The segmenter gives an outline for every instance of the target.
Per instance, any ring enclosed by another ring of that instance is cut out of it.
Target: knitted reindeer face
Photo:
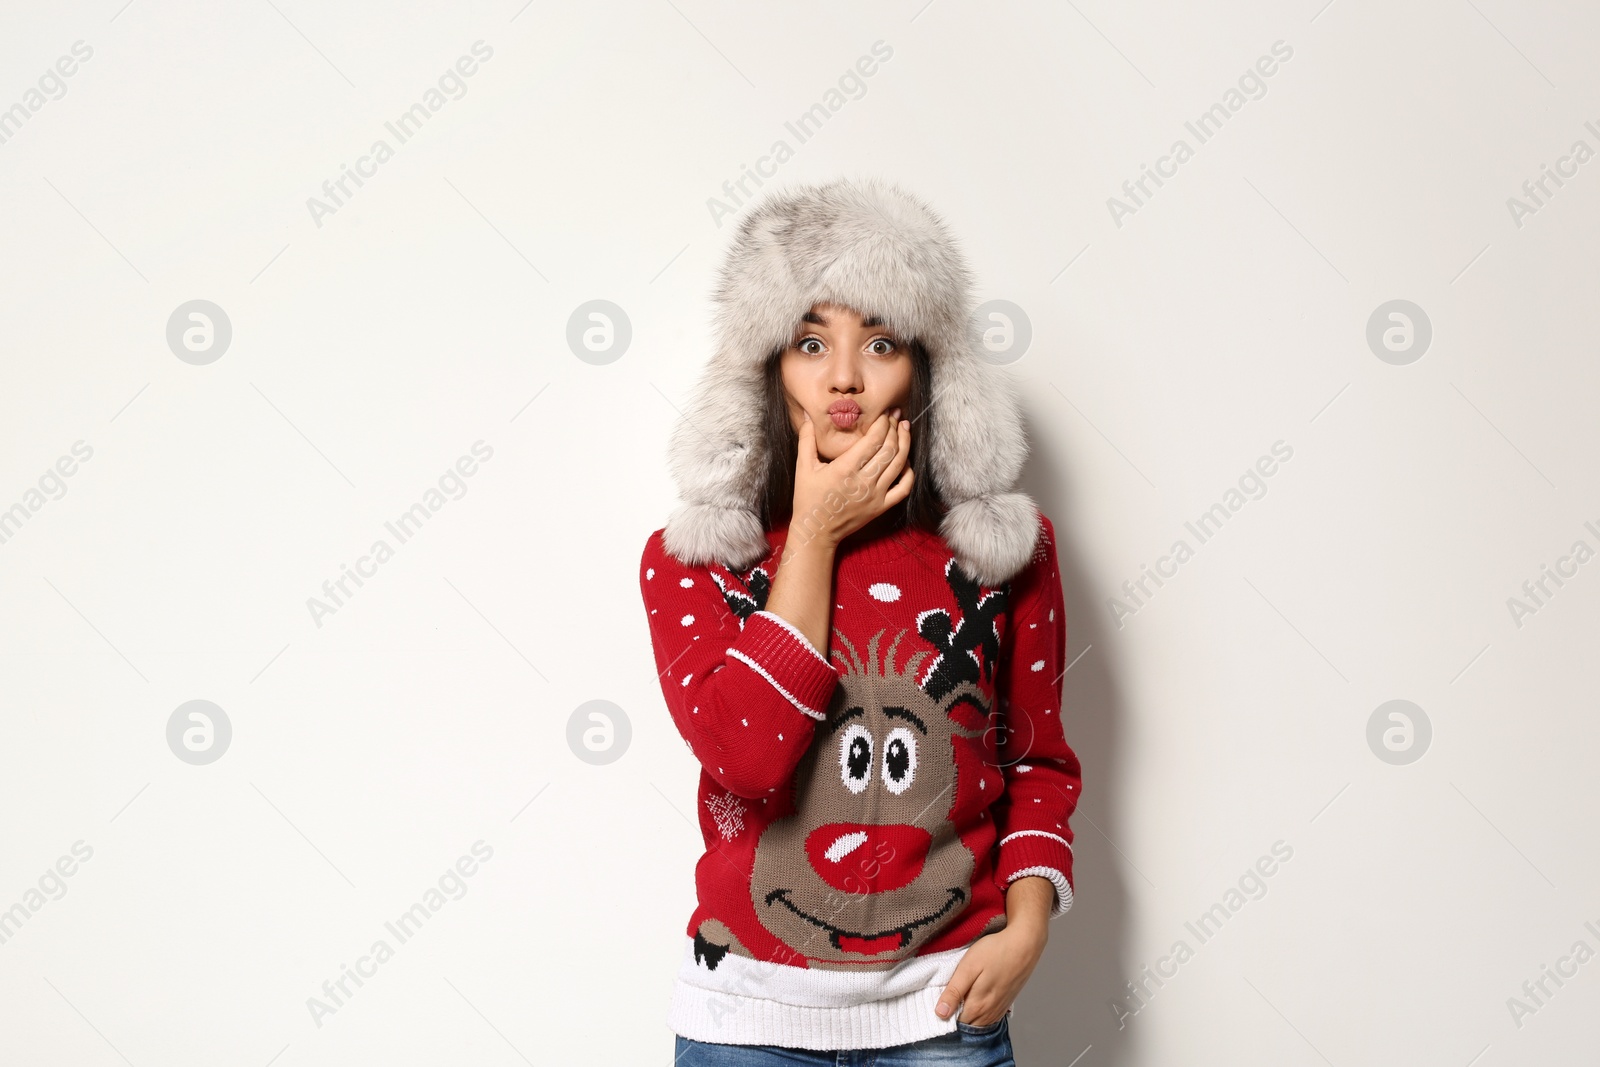
[[[826,721],[818,724],[811,748],[796,770],[795,812],[768,825],[758,841],[751,881],[752,901],[761,924],[814,967],[855,970],[887,968],[908,957],[967,905],[975,856],[957,835],[954,814],[971,815],[1004,786],[992,752],[985,752],[991,702],[977,683],[992,669],[999,650],[997,619],[1006,607],[1006,591],[981,589],[950,559],[944,574],[961,607],[958,619],[940,608],[920,614],[916,636],[901,628],[880,655],[887,629],[871,635],[864,662],[855,646],[836,628],[833,657],[843,668]]]

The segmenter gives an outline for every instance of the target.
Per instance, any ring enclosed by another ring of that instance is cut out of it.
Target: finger
[[[949,1020],[958,1006],[964,1001],[978,973],[976,966],[968,966],[968,961],[963,957],[940,996],[935,1010],[942,1019]]]
[[[914,479],[914,471],[906,469],[903,475],[896,484],[889,489],[885,496],[885,502],[887,506],[885,510],[904,501],[910,494]]]
[[[860,469],[864,464],[865,459],[875,453],[889,432],[890,416],[886,411],[878,417],[858,441],[854,442],[835,462],[843,459],[851,469]]]
[[[957,1017],[960,1021],[973,1025],[985,1026],[997,1021],[998,1016],[995,1009],[997,1003],[996,992],[992,987],[993,983],[986,980],[981,974],[968,989],[960,1005],[960,1010]],[[977,989],[979,982],[983,982],[984,990]]]
[[[801,425],[798,430],[797,465],[803,470],[815,466],[819,459],[815,442],[815,429],[808,412],[803,410],[803,417]]]
[[[895,453],[899,435],[892,431],[893,417],[892,412],[885,412],[889,425],[883,429],[882,437],[876,450],[856,468],[847,472],[846,481],[850,488],[850,498],[858,501],[882,494],[884,488],[883,473],[889,465]],[[874,433],[879,429],[875,423]],[[867,443],[872,442],[869,436]]]
[[[895,451],[888,459],[877,481],[878,488],[882,490],[890,486],[898,477],[909,461],[910,426],[908,421],[902,420],[898,425],[893,438],[896,443]]]
[[[879,478],[889,467],[901,450],[902,436],[899,424],[899,417],[890,412],[890,421],[882,441],[866,468]]]
[[[897,449],[899,436],[895,429],[895,420],[891,413],[884,413],[888,416],[887,425],[882,427],[882,436],[878,436],[879,426],[875,424],[869,442],[876,441],[875,445],[860,462],[858,471],[868,485],[877,487],[885,470]]]

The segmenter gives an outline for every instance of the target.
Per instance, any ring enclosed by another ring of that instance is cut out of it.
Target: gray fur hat
[[[716,347],[697,385],[692,405],[672,431],[666,459],[683,502],[670,516],[663,532],[664,547],[673,557],[697,566],[714,561],[741,571],[771,552],[758,511],[767,458],[763,431],[763,364],[773,350],[787,345],[803,315],[816,303],[835,303],[878,316],[897,337],[920,339],[931,359],[933,436],[928,460],[947,509],[939,531],[964,570],[981,583],[997,587],[1030,562],[1041,526],[1032,497],[1013,489],[1028,450],[1015,391],[1008,375],[981,355],[971,272],[947,227],[925,203],[890,182],[869,178],[795,187],[770,194],[741,220],[724,262],[716,292]]]

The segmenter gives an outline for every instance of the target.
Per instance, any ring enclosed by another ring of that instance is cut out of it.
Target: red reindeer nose
[[[912,882],[921,873],[931,840],[930,832],[909,824],[832,823],[819,827],[807,836],[805,848],[812,867],[831,887],[853,893],[877,893],[898,889]]]

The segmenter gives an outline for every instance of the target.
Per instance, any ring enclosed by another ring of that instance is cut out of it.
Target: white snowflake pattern
[[[722,796],[708,799],[706,803],[721,836],[726,840],[731,840],[744,830],[743,816],[747,810],[732,793],[728,792]]]

